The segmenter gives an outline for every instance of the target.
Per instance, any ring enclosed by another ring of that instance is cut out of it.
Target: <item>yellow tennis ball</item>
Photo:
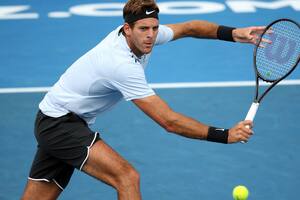
[[[248,196],[249,196],[249,192],[247,188],[244,186],[241,185],[237,186],[234,188],[232,193],[233,197],[234,200],[247,200]]]

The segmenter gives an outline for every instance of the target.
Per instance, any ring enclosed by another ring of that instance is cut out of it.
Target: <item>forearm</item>
[[[182,136],[195,139],[207,140],[217,142],[227,143],[228,134],[226,129],[215,129],[212,127],[210,128],[206,125],[194,119],[173,111],[162,99],[155,95],[146,98],[133,100],[134,103],[144,112],[161,126],[169,132],[175,133]]]
[[[211,22],[198,20],[190,21],[174,24],[167,24],[173,31],[174,35],[173,36],[173,40],[179,39],[184,37],[205,38],[212,39],[216,39],[234,42],[249,43],[256,44],[261,34],[265,28],[264,26],[258,26],[242,28],[237,28],[224,26],[220,26],[216,24]],[[266,40],[263,42],[270,43],[270,41]]]
[[[175,133],[182,136],[190,138],[198,139],[202,139],[202,140],[207,138],[208,128],[210,128],[206,125],[194,119],[175,112],[172,112],[168,118],[168,119],[163,125],[165,129],[169,132]]]
[[[155,95],[142,99],[137,99],[132,101],[145,113],[155,121],[166,130],[169,132],[175,133],[182,136],[192,138],[202,139],[206,139],[208,130],[208,126],[205,125],[191,118],[178,113],[173,111],[162,99]]]
[[[229,131],[228,129],[212,127],[208,127],[207,125],[203,124],[200,122],[189,117],[187,117],[183,115],[172,111],[172,115],[169,115],[167,123],[164,123],[165,127],[164,128],[168,131],[186,137],[195,139],[206,140],[214,142],[224,143],[228,143],[228,137]]]

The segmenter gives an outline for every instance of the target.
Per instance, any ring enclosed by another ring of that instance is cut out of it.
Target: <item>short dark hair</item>
[[[123,17],[125,21],[128,16],[137,15],[141,15],[147,10],[156,10],[158,14],[159,10],[159,9],[155,1],[156,0],[129,0],[125,5],[123,9]]]

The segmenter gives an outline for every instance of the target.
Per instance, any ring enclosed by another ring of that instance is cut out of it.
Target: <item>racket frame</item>
[[[288,21],[298,26],[299,30],[300,29],[300,25],[296,22],[290,19],[282,18],[283,19],[278,19],[269,24],[262,33],[260,38],[254,49],[253,58],[253,63],[255,74],[256,79],[255,86],[255,94],[253,102],[246,116],[245,120],[249,120],[253,121],[254,119],[260,103],[267,93],[282,80],[284,79],[294,71],[300,60],[300,54],[298,57],[294,65],[285,75],[278,79],[273,81],[263,78],[257,69],[256,61],[257,49],[259,48],[263,48],[265,47],[260,47],[260,44],[265,34],[269,29],[271,27],[276,23],[280,22],[281,21]],[[261,95],[259,98],[259,85],[260,79],[263,81],[271,83],[267,88]]]
[[[289,71],[288,73],[287,73],[282,77],[281,78],[274,81],[266,80],[268,79],[263,78],[257,69],[256,60],[257,49],[259,48],[263,48],[265,47],[260,47],[260,44],[263,38],[263,37],[270,27],[271,27],[276,23],[280,22],[281,21],[288,21],[297,25],[300,30],[300,25],[296,22],[290,19],[284,18],[280,19],[278,19],[269,24],[265,29],[261,35],[257,44],[254,49],[253,57],[253,61],[256,79],[255,96],[253,103],[259,104],[268,92],[276,85],[282,80],[284,79],[292,73],[295,69],[300,60],[300,54],[297,59],[297,60],[294,65]],[[259,91],[259,79],[260,79],[266,82],[272,83],[262,94],[258,99]]]

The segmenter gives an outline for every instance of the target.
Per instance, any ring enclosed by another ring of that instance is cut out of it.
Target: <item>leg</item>
[[[67,185],[74,171],[74,167],[62,162],[48,154],[40,148],[38,148],[34,159],[31,168],[28,181],[24,191],[23,197],[20,199],[24,200],[28,199],[33,200],[50,200],[57,199],[60,194]]]
[[[38,181],[28,180],[24,193],[21,199],[22,200],[52,200],[57,199],[62,190],[53,182]]]
[[[88,159],[84,165],[82,170],[86,173],[114,187],[118,191],[118,200],[141,200],[139,177],[138,172],[124,159],[117,153],[111,148],[101,140],[99,140],[91,147]]]

